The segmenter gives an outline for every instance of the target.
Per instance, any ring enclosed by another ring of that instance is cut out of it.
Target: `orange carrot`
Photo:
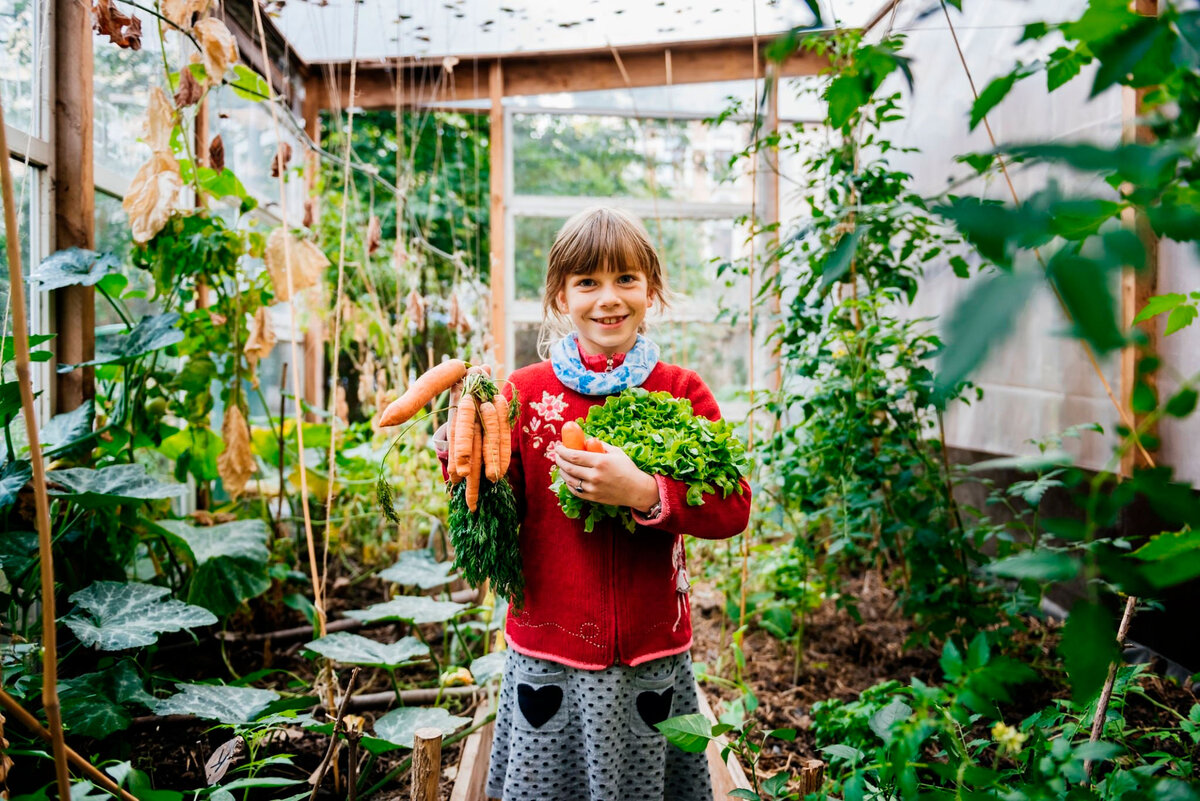
[[[463,479],[458,473],[453,458],[455,451],[454,445],[455,441],[455,425],[457,414],[457,407],[452,407],[449,412],[447,427],[447,471],[451,484],[458,484]]]
[[[411,385],[402,396],[387,406],[379,417],[380,427],[386,427],[399,425],[407,421],[441,393],[451,388],[464,377],[467,371],[466,363],[459,359],[451,359],[428,370]]]
[[[463,477],[468,477],[467,472],[471,456],[476,426],[476,401],[470,394],[464,394],[460,400],[457,410],[455,437],[455,450],[451,457],[459,475]]]
[[[593,453],[604,453],[605,451],[603,444],[597,437],[588,437],[585,444],[586,450]]]
[[[480,415],[483,431],[482,455],[486,478],[493,483],[499,481],[501,476],[500,467],[500,427],[498,414],[494,403],[486,402],[480,405]]]
[[[473,431],[474,435],[471,439],[472,443],[466,483],[465,496],[468,508],[472,513],[477,510],[481,482],[482,442],[482,434]]]
[[[496,408],[499,421],[500,438],[499,442],[500,454],[500,476],[506,475],[511,457],[511,430],[509,420],[509,402],[502,394],[497,394],[493,402]]]
[[[561,440],[563,445],[569,449],[580,450],[584,449],[585,445],[585,435],[580,425],[574,421],[568,421],[562,426]]]

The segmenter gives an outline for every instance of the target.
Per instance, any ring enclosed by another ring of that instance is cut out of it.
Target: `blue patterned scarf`
[[[618,393],[630,387],[640,386],[648,377],[659,360],[659,348],[654,342],[639,334],[634,346],[625,356],[624,363],[609,372],[598,372],[588,369],[580,358],[577,334],[573,332],[554,343],[550,356],[555,375],[567,387],[581,394],[590,395],[605,395]]]

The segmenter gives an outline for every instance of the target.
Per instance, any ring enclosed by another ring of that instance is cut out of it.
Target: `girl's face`
[[[557,295],[559,309],[569,316],[578,334],[580,343],[587,353],[608,355],[630,351],[636,342],[638,331],[652,302],[646,277],[639,269],[615,272],[602,271],[568,277],[565,288]]]

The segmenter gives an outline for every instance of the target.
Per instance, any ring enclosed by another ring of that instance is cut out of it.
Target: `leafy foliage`
[[[393,669],[400,666],[413,663],[429,656],[429,647],[414,637],[404,637],[393,643],[382,643],[356,634],[345,632],[336,632],[309,643],[304,647],[342,664],[369,665]]]
[[[512,488],[503,477],[498,483],[482,480],[477,509],[473,512],[466,506],[466,481],[450,486],[449,518],[448,522],[451,540],[455,550],[454,566],[468,583],[478,587],[490,580],[493,592],[519,607],[523,603],[524,579],[518,536],[520,523]]]
[[[166,698],[156,700],[153,705],[155,713],[161,715],[180,714],[232,724],[252,721],[281,696],[273,691],[253,688],[208,684],[180,683],[176,685],[179,692]]]
[[[262,594],[271,585],[266,572],[269,553],[267,548],[268,528],[262,520],[242,520],[206,527],[196,526],[181,520],[162,520],[155,524],[170,533],[184,548],[193,568],[188,585],[187,600],[220,615],[229,614],[244,601]]]
[[[404,747],[412,748],[414,735],[418,729],[426,727],[437,728],[444,735],[449,735],[470,722],[469,718],[453,715],[443,708],[438,707],[426,708],[411,707],[392,710],[374,722],[376,735],[380,738]]]
[[[64,621],[84,645],[93,646],[100,650],[114,651],[149,645],[156,642],[160,634],[214,624],[218,619],[207,610],[172,599],[165,598],[171,591],[167,588],[144,584],[98,581],[69,597],[78,609]]]

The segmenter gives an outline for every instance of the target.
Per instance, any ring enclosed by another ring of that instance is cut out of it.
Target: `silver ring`
[[[576,492],[582,492],[583,490],[583,482],[581,478],[575,488]]]

